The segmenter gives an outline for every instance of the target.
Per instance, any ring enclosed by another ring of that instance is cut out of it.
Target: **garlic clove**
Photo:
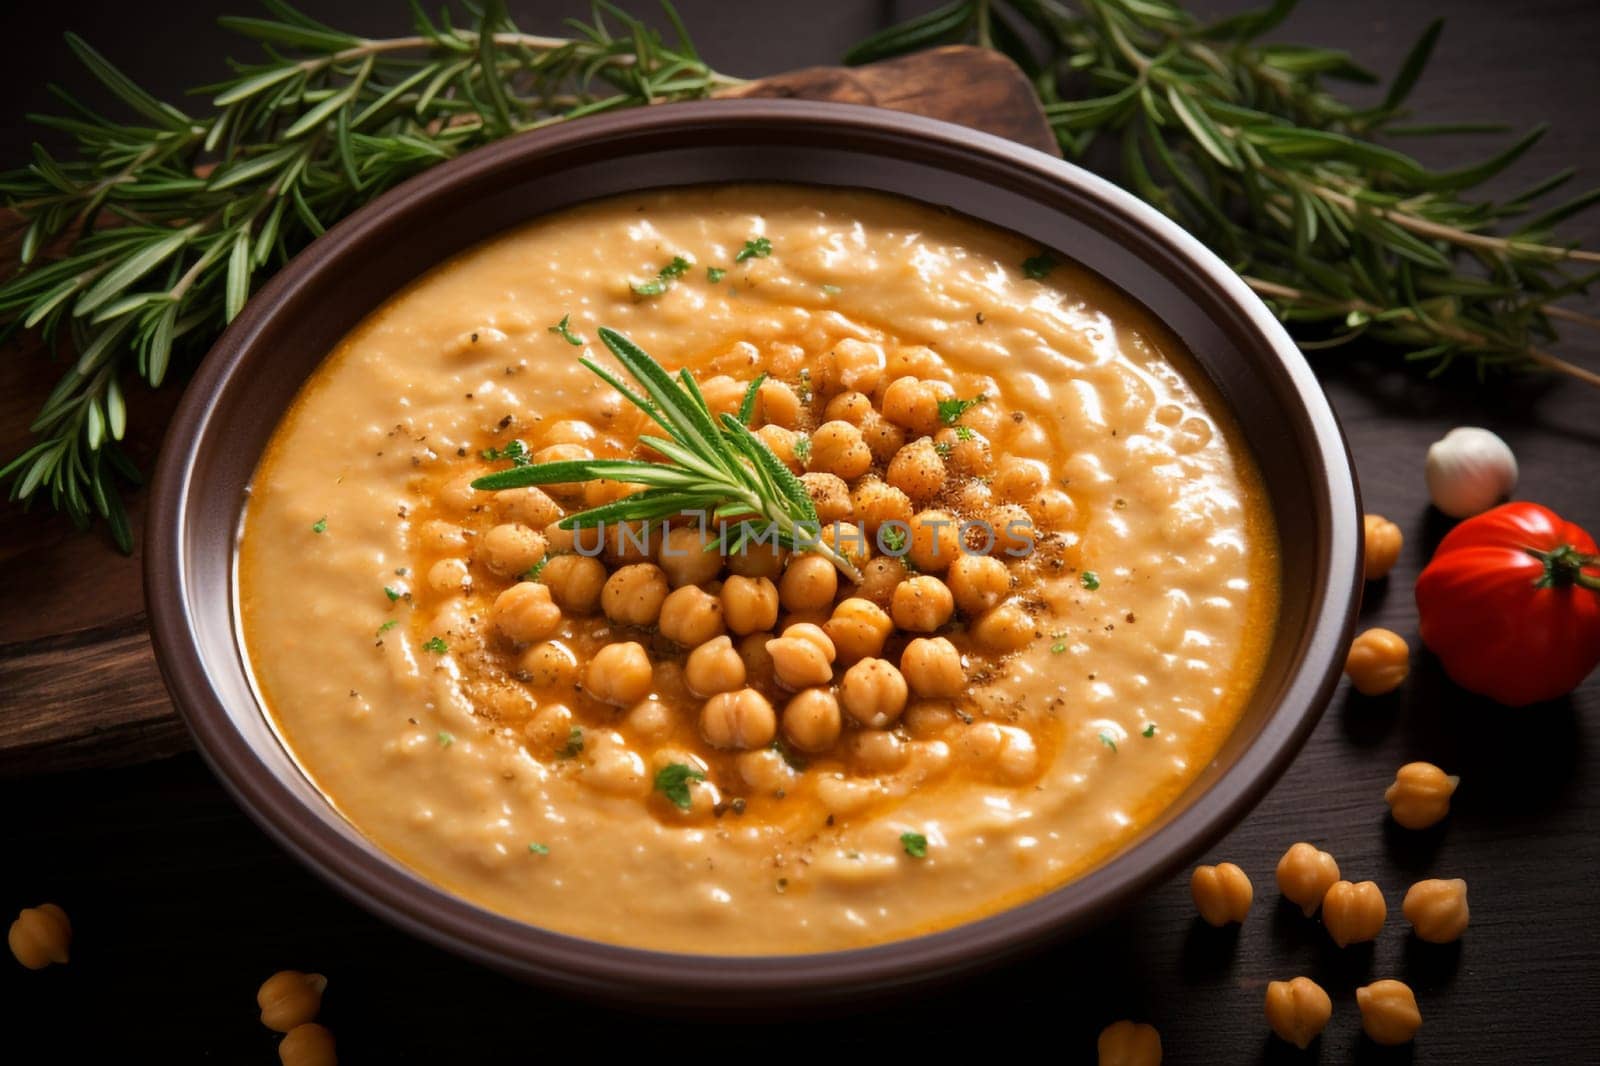
[[[1518,479],[1518,464],[1509,446],[1496,434],[1480,427],[1457,427],[1430,446],[1426,455],[1425,478],[1434,506],[1450,517],[1465,518],[1484,512],[1497,504],[1515,489]]]

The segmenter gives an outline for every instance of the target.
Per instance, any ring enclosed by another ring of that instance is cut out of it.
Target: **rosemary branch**
[[[646,414],[667,436],[642,435],[638,442],[662,456],[664,461],[589,459],[518,465],[474,480],[475,490],[500,490],[539,485],[608,480],[641,485],[642,489],[623,498],[562,518],[560,527],[569,530],[612,527],[629,522],[655,522],[683,515],[700,515],[727,526],[718,543],[725,552],[736,552],[748,543],[766,543],[823,556],[854,583],[863,579],[856,566],[824,539],[815,506],[802,483],[748,427],[765,374],[750,383],[738,415],[713,416],[693,376],[685,369],[675,378],[622,333],[602,326],[599,336],[643,392],[636,391],[605,367],[585,357],[579,361]]]

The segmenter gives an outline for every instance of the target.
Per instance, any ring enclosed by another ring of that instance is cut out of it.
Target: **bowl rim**
[[[1238,823],[1287,769],[1332,697],[1360,601],[1360,499],[1343,433],[1310,367],[1279,321],[1234,271],[1169,218],[1109,182],[1060,159],[987,133],[935,119],[850,104],[779,99],[742,99],[679,104],[596,116],[495,142],[423,172],[353,213],[298,254],[253,297],[205,357],[177,408],[156,464],[146,523],[145,597],[157,663],[175,704],[206,762],[249,815],[280,845],[342,893],[420,938],[493,967],[586,993],[638,1003],[695,1002],[717,994],[726,1005],[842,999],[865,988],[890,991],[1011,957],[1046,940],[1081,931],[1167,878]],[[248,376],[264,354],[256,341],[277,308],[319,268],[347,256],[360,260],[365,232],[393,214],[419,210],[429,200],[537,153],[687,125],[714,128],[824,126],[883,147],[914,144],[1044,179],[1161,242],[1243,318],[1281,365],[1282,384],[1296,397],[1316,451],[1306,459],[1327,472],[1326,486],[1315,489],[1331,514],[1329,577],[1278,701],[1240,755],[1188,808],[1078,878],[1018,905],[938,932],[858,948],[796,955],[681,954],[587,940],[510,919],[477,906],[307,817],[301,799],[260,762],[250,741],[233,726],[198,646],[189,613],[187,525],[200,437],[217,395]]]

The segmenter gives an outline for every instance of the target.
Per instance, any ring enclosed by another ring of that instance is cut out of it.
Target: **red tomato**
[[[1462,522],[1443,539],[1415,585],[1422,640],[1440,660],[1448,676],[1458,685],[1512,707],[1556,698],[1574,689],[1600,662],[1600,551],[1588,533],[1541,505],[1513,501]]]

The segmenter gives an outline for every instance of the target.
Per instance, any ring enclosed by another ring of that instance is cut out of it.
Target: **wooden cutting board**
[[[103,528],[84,536],[60,516],[0,502],[0,776],[151,760],[189,747],[189,739],[172,708],[154,662],[147,634],[138,556],[124,557],[107,541]],[[1059,150],[1031,87],[1019,69],[994,51],[961,46],[939,49],[861,68],[810,68],[752,82],[724,95],[820,99],[879,106],[954,121],[1055,154]],[[7,459],[28,445],[28,424],[64,367],[29,336],[8,343],[0,358],[0,455]],[[132,383],[129,452],[141,469],[149,470],[179,392],[175,387],[151,394]],[[136,531],[142,529],[145,495],[136,491],[128,502]],[[8,232],[0,245],[0,262],[13,262],[18,233]]]

